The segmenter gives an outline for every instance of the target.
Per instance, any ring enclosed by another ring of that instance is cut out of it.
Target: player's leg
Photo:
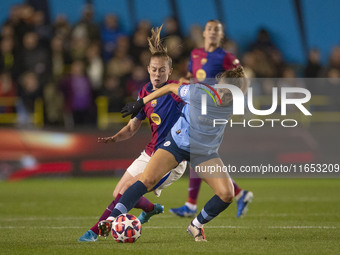
[[[193,235],[196,241],[206,241],[204,234],[203,227],[205,223],[207,223],[213,219],[228,207],[231,203],[233,199],[234,195],[234,190],[232,181],[228,174],[223,172],[224,176],[219,176],[215,178],[212,176],[209,178],[203,178],[204,181],[214,190],[215,194],[205,205],[204,207],[195,219],[191,223],[188,227],[188,232]],[[220,158],[214,158],[199,164],[199,167],[212,166],[218,166],[223,168],[223,163]]]
[[[194,217],[197,211],[197,200],[202,181],[192,169],[190,166],[189,188],[188,186],[188,197],[186,202],[183,206],[176,208],[172,208],[171,207],[170,212],[178,216],[183,217]]]
[[[78,241],[83,242],[89,242],[96,241],[98,237],[99,233],[98,224],[100,221],[104,220],[108,217],[119,200],[121,196],[120,192],[122,191],[120,190],[124,190],[125,185],[129,184],[132,180],[136,181],[139,177],[140,176],[134,177],[127,171],[126,171],[119,181],[115,188],[113,192],[113,197],[115,198],[106,208],[102,214],[97,222],[83,235],[78,239]]]
[[[185,171],[187,167],[187,161],[182,161],[178,166],[162,177],[162,178],[153,189],[154,194],[158,197],[159,197],[163,189],[164,189],[169,186],[176,181],[182,176]],[[148,222],[151,216],[152,216],[157,213],[157,214],[160,213],[156,211],[157,206],[156,205],[158,204],[155,204],[155,210],[152,212],[148,213],[144,211],[140,214],[138,218],[142,224]],[[164,208],[165,207],[161,208],[164,209]]]
[[[146,167],[139,180],[134,184],[129,187],[124,193],[119,202],[115,207],[110,215],[110,219],[117,217],[118,215],[126,213],[131,210],[142,196],[153,188],[162,178],[166,174],[172,169],[178,165],[178,163],[172,153],[162,149],[158,149],[152,157]]]
[[[115,206],[118,202],[126,189],[138,180],[141,174],[144,170],[150,158],[147,154],[143,151],[140,156],[140,157],[135,160],[129,167],[120,180],[116,186],[113,192],[113,196],[115,199],[110,203],[102,214],[97,222],[82,236],[77,240],[83,242],[89,242],[96,241],[99,234],[98,223],[103,220],[107,219]],[[144,210],[149,213],[153,213],[152,215],[158,214],[164,212],[164,206],[157,204],[152,203],[144,197],[141,197],[139,201],[137,202],[136,207]]]
[[[253,196],[253,192],[246,190],[244,190],[237,185],[233,179],[235,198],[237,202],[237,213],[236,217],[240,217],[244,216],[247,212],[249,204],[252,202]]]

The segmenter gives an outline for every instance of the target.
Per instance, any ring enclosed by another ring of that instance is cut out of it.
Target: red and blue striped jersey
[[[208,52],[203,48],[197,48],[192,50],[190,58],[188,71],[191,72],[195,81],[203,81],[207,78],[215,78],[217,74],[234,68],[240,65],[239,61],[233,54],[226,52],[223,48],[219,47],[212,52]]]
[[[151,128],[152,134],[151,141],[147,145],[145,151],[150,157],[154,152],[165,140],[166,136],[178,119],[181,113],[184,103],[177,95],[173,94],[169,94],[156,99],[146,104],[140,113],[136,116],[139,120],[143,120],[148,117]],[[150,81],[139,91],[138,98],[142,98],[148,95],[153,92],[153,86]],[[176,81],[169,81],[165,84],[172,83],[179,83]]]

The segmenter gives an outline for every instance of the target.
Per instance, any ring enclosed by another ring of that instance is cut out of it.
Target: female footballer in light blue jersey
[[[163,87],[134,103],[127,104],[123,109],[124,117],[130,114],[136,114],[143,108],[145,104],[161,96],[171,93],[178,95],[181,99],[187,103],[183,108],[181,116],[172,128],[164,142],[151,158],[139,180],[127,189],[115,207],[103,226],[110,226],[110,222],[119,215],[129,212],[137,202],[139,198],[152,189],[166,173],[179,164],[183,160],[188,160],[194,169],[203,169],[209,167],[214,167],[222,169],[224,165],[217,152],[222,141],[225,127],[225,124],[213,127],[212,122],[202,118],[200,102],[201,94],[205,93],[202,89],[209,90],[210,94],[215,95],[215,99],[208,97],[207,102],[207,110],[211,119],[217,118],[218,119],[231,117],[232,109],[231,103],[232,99],[230,91],[226,89],[217,89],[217,91],[211,86],[207,87],[202,84],[185,85],[175,84],[171,84]],[[222,171],[216,176],[201,176],[204,181],[214,190],[215,194],[205,205],[199,214],[190,224],[187,229],[190,234],[194,236],[195,241],[206,241],[203,229],[203,225],[211,220],[228,207],[232,201],[234,196],[234,191],[233,184],[228,173]],[[238,86],[244,93],[247,88],[243,68],[240,66],[232,70],[226,71],[220,76],[220,81],[224,83],[227,77],[228,83]],[[216,106],[215,101],[218,102]]]
[[[225,51],[221,46],[221,42],[224,36],[223,27],[220,21],[216,20],[211,20],[206,23],[203,33],[204,41],[204,48],[196,48],[191,51],[187,76],[180,79],[181,82],[190,83],[190,79],[196,82],[202,82],[209,83],[209,80],[215,80],[216,75],[220,74],[226,70],[230,70],[240,65],[239,60],[231,53]],[[202,180],[190,169],[190,176],[187,201],[183,206],[176,208],[171,208],[169,212],[181,217],[187,216],[188,217],[193,217],[197,211],[197,200],[201,185]],[[253,192],[241,189],[233,180],[235,197],[237,201],[237,217],[243,216],[246,212],[247,208],[253,197]]]

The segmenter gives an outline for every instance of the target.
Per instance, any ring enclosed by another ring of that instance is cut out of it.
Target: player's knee
[[[149,177],[147,178],[143,178],[139,181],[143,182],[143,183],[146,187],[149,192],[157,183],[157,182],[158,181],[153,178]]]
[[[227,203],[231,203],[232,202],[234,197],[234,193],[233,190],[229,190],[227,188],[226,190],[222,190],[216,193],[217,196],[223,201]]]

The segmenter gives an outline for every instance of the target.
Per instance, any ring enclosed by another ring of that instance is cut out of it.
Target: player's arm
[[[149,102],[155,99],[168,94],[174,93],[174,94],[178,95],[178,88],[183,84],[179,83],[180,84],[173,83],[171,83],[158,89],[152,93],[142,99],[144,104],[144,105]]]
[[[168,94],[173,93],[177,95],[178,95],[178,90],[179,88],[182,84],[171,83],[158,89],[152,93],[138,100],[139,101],[129,103],[124,106],[121,112],[122,113],[123,113],[122,117],[125,117],[131,114],[133,119],[140,111],[144,106],[147,103],[155,99]]]
[[[108,137],[99,137],[98,140],[99,143],[118,142],[129,139],[130,138],[136,134],[136,133],[139,129],[142,123],[142,120],[137,119],[139,118],[134,117],[129,121],[127,125],[122,128],[119,132],[112,136]]]

